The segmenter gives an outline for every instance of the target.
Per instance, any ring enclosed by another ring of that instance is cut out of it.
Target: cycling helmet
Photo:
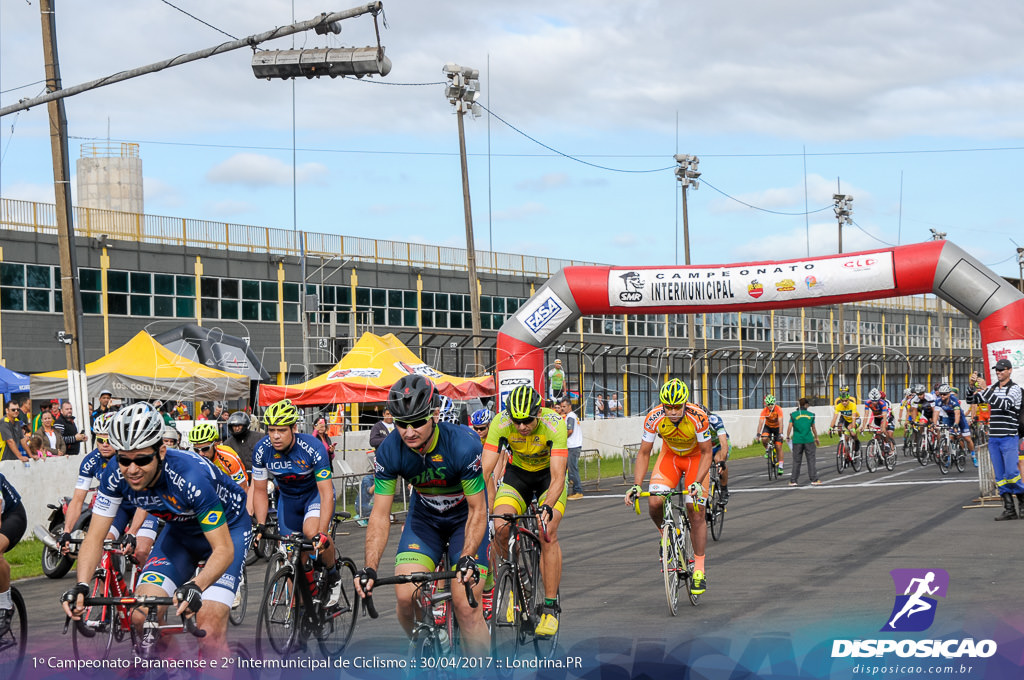
[[[439,396],[439,415],[438,420],[441,422],[446,422],[454,424],[459,424],[459,409],[453,400],[445,396]]]
[[[118,411],[109,426],[108,435],[114,448],[123,451],[130,451],[139,450],[160,443],[164,424],[163,420],[158,411],[146,402],[139,402]]]
[[[492,420],[494,416],[493,412],[486,408],[482,408],[473,412],[470,416],[470,424],[475,427],[481,427],[489,424]]]
[[[841,385],[843,386],[840,386],[839,391],[841,395],[848,395],[849,393],[849,387],[845,385]]]
[[[392,386],[388,397],[387,408],[397,421],[410,422],[427,418],[438,405],[439,396],[434,384],[424,376],[413,374],[404,376]]]
[[[506,407],[512,419],[517,420],[526,420],[535,417],[539,414],[542,404],[542,399],[539,393],[534,389],[528,385],[522,385],[512,390],[507,399]]]
[[[233,433],[232,427],[237,426],[242,426],[242,430],[240,434],[243,438],[248,433],[250,426],[250,419],[248,414],[242,411],[236,411],[231,413],[226,423],[229,433]]]
[[[774,406],[776,404],[776,400],[775,395],[769,394],[764,397],[764,405],[768,407]]]
[[[94,435],[108,435],[111,422],[118,413],[115,411],[109,411],[98,416],[92,424],[92,430]]]
[[[910,388],[908,388],[904,390],[903,397],[906,398],[913,394],[913,390]]]
[[[267,426],[276,427],[284,427],[294,425],[300,418],[298,410],[289,399],[285,399],[272,404],[268,407],[263,416],[263,421]]]
[[[661,403],[665,405],[676,406],[684,405],[688,401],[689,395],[689,391],[687,385],[681,380],[677,378],[673,378],[665,383],[661,388],[659,392],[659,398]]]
[[[924,384],[919,384],[914,387],[914,392],[917,394],[923,394],[926,392],[926,388]]]
[[[952,391],[948,384],[943,384],[938,387],[937,392],[940,395],[946,394],[950,394]]]
[[[161,435],[161,440],[166,440],[170,439],[176,442],[180,442],[180,433],[176,428],[172,427],[165,427]]]
[[[193,427],[188,434],[188,439],[191,444],[196,446],[213,442],[220,441],[219,432],[217,426],[210,422],[201,422]]]
[[[880,393],[878,389],[874,388],[869,391],[868,397],[870,401],[876,401],[882,398]]]

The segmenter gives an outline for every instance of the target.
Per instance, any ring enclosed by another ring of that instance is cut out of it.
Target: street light
[[[324,48],[289,50],[269,50],[254,52],[251,63],[254,75],[258,78],[271,79],[275,78],[286,79],[301,77],[311,78],[325,76],[333,78],[340,76],[354,76],[358,78],[369,75],[385,76],[391,71],[392,63],[384,54],[384,48],[370,46],[357,48]]]
[[[946,239],[947,233],[945,232],[940,232],[933,228],[930,228],[929,231],[931,232],[933,241],[944,240]]]
[[[842,254],[842,229],[844,224],[848,225],[853,223],[852,216],[852,207],[853,197],[849,195],[839,194],[833,194],[834,206],[834,211],[838,224],[838,252]]]
[[[1024,247],[1019,247],[1016,249],[1019,268],[1018,288],[1024,294]]]
[[[675,171],[675,175],[680,182],[682,193],[683,226],[684,238],[684,260],[686,265],[691,265],[688,225],[688,213],[687,190],[691,188],[696,191],[699,187],[698,177],[702,174],[698,171],[699,159],[696,155],[676,154],[674,158],[678,165]],[[687,328],[688,342],[690,349],[695,348],[695,321],[694,314],[690,313],[687,316]],[[689,381],[692,389],[696,378],[694,362],[690,361]],[[675,264],[678,264],[678,234],[676,235]]]
[[[464,204],[464,214],[466,234],[467,269],[474,353],[474,364],[483,365],[477,350],[482,331],[480,305],[475,258],[475,247],[471,209],[466,143],[463,115],[468,112],[479,117],[480,106],[476,102],[480,95],[479,70],[448,63],[443,66],[443,71],[449,81],[445,89],[445,96],[454,107],[457,116]]]

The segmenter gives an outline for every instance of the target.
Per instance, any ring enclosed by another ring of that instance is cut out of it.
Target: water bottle
[[[450,637],[446,628],[441,628],[438,633],[438,638],[442,652],[443,653],[449,653],[451,650],[451,642]]]
[[[312,595],[317,597],[318,591],[315,572],[311,563],[306,563],[303,568],[304,573]]]

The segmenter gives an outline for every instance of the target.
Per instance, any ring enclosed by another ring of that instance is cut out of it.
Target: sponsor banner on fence
[[[866,254],[840,256],[782,263],[760,263],[748,265],[713,267],[670,267],[655,269],[612,268],[608,273],[609,305],[621,307],[678,307],[797,301],[815,298],[895,289],[892,252]]]

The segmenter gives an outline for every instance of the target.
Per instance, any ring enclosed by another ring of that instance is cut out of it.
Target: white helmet
[[[438,420],[441,422],[446,422],[455,424],[459,424],[459,409],[453,400],[445,396],[440,396]]]
[[[868,396],[869,400],[876,401],[882,398],[878,388],[874,388],[870,390]]]
[[[111,423],[118,413],[115,411],[109,411],[96,417],[96,418],[92,425],[92,430],[94,435],[108,435]]]
[[[163,420],[158,411],[147,402],[140,402],[119,410],[111,423],[108,433],[112,444],[116,449],[123,451],[130,451],[142,449],[151,446],[160,442],[164,426]]]

